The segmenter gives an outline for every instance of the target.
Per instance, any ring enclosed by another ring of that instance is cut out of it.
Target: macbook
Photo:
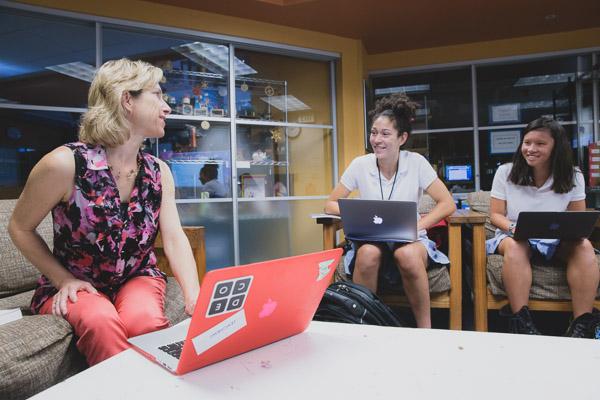
[[[417,202],[354,199],[338,199],[344,232],[346,238],[359,241],[412,242],[417,241]]]
[[[299,333],[305,330],[312,319],[325,290],[329,284],[340,258],[342,248],[241,266],[218,269],[207,272],[203,279],[195,310],[192,317],[170,328],[130,338],[129,341],[137,351],[177,375],[182,374]]]
[[[567,211],[561,212],[535,211],[519,212],[514,234],[514,238],[518,240],[530,239],[534,238],[541,239],[551,239],[574,240],[589,237],[600,215],[600,211]]]

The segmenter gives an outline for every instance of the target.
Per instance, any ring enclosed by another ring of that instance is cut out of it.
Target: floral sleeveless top
[[[53,254],[76,278],[89,282],[98,290],[112,299],[121,286],[130,278],[138,276],[166,277],[157,267],[157,261],[154,251],[154,241],[158,232],[159,216],[162,193],[160,166],[154,157],[141,151],[137,154],[139,169],[128,205],[121,202],[115,180],[109,170],[105,151],[102,146],[93,146],[79,143],[64,145],[73,151],[75,162],[74,188],[68,202],[61,202],[52,210],[54,238]],[[42,305],[58,291],[43,274],[39,279],[32,299],[31,310],[37,314]]]

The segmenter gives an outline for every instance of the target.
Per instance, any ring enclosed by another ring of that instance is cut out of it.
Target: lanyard
[[[384,200],[383,190],[382,185],[380,168],[379,167],[377,159],[376,162],[378,170],[379,182],[381,195],[381,199]],[[394,176],[392,187],[387,200],[390,200],[395,186],[399,166],[397,164],[397,167]],[[399,159],[398,162],[399,164]]]

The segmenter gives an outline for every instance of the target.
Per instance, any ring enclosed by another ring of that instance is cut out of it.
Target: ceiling
[[[233,0],[211,1],[185,0],[148,0],[153,2],[315,31],[361,40],[369,54],[425,48],[576,30],[585,28],[600,27],[600,0],[380,0]]]

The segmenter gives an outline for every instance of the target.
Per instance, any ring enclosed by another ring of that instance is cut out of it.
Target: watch
[[[508,231],[510,234],[514,234],[516,226],[516,223],[515,222],[511,222],[509,225],[509,227]]]

